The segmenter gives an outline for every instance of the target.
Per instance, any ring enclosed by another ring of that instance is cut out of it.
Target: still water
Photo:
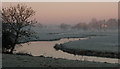
[[[42,56],[40,55],[47,57],[60,58],[72,60],[76,60],[87,61],[102,62],[113,63],[118,63],[118,59],[108,58],[99,57],[89,56],[75,55],[64,52],[60,50],[56,51],[54,48],[55,44],[62,44],[67,42],[79,40],[84,40],[89,38],[68,38],[70,39],[66,38],[64,38],[56,41],[38,41],[30,42],[29,44],[25,43],[21,45],[23,46],[16,46],[15,51],[16,49],[15,53],[19,52],[20,53],[29,53],[33,55],[34,56]]]

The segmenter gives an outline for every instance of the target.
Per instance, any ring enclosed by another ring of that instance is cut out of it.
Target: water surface
[[[60,58],[72,60],[75,60],[88,61],[103,62],[114,63],[118,63],[118,59],[111,58],[97,57],[93,56],[89,56],[75,55],[64,52],[60,50],[56,51],[54,48],[55,44],[62,44],[67,42],[79,40],[84,40],[89,38],[68,38],[70,39],[66,38],[61,39],[56,41],[38,41],[30,42],[30,44],[25,43],[21,45],[23,46],[19,47],[21,46],[16,46],[15,51],[16,49],[16,53],[19,52],[24,53],[22,52],[26,53],[25,52],[32,54],[34,56],[42,56],[40,55],[47,57]]]

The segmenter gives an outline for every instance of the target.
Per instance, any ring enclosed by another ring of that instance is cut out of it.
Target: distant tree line
[[[62,23],[60,26],[60,28],[64,30],[65,28],[65,30],[70,29],[84,30],[105,30],[110,29],[111,30],[118,29],[118,20],[116,19],[111,19],[113,18],[106,20],[101,20],[93,19],[88,23],[82,22],[75,24],[77,25],[71,26],[67,24]]]

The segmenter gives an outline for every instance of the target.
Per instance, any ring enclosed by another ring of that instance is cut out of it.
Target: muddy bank
[[[119,58],[120,60],[120,53],[108,52],[102,52],[89,50],[85,50],[75,49],[66,48],[62,45],[64,44],[57,44],[53,47],[57,50],[63,50],[61,51],[65,52],[76,55],[80,55],[93,56],[101,57],[112,58]]]

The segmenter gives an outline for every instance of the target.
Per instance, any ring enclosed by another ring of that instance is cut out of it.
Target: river
[[[25,43],[21,45],[23,46],[16,45],[15,51],[16,50],[14,53],[19,53],[17,52],[22,53],[28,53],[34,56],[42,56],[56,58],[61,58],[71,60],[75,60],[88,61],[101,62],[114,63],[118,63],[118,59],[112,58],[97,57],[93,56],[89,56],[75,55],[64,52],[60,50],[58,50],[58,51],[54,49],[55,44],[61,44],[71,41],[82,40],[89,39],[87,38],[68,38],[70,39],[66,38],[61,39],[56,41],[33,41],[28,44],[29,43]]]

